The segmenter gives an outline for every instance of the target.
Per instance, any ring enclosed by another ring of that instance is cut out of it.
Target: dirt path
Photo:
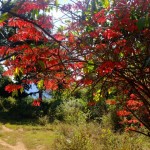
[[[5,148],[6,146],[6,150],[27,150],[25,147],[25,145],[20,141],[17,142],[15,146],[13,146],[0,139],[0,145],[4,146]],[[8,148],[9,148],[10,149],[8,149]]]
[[[3,140],[0,139],[0,145],[1,145],[7,148],[5,149],[8,150],[27,150],[27,149],[24,144],[20,141],[17,142],[15,146],[13,146],[9,144]],[[2,126],[2,131],[5,132],[13,132],[13,130],[8,128],[3,125]]]
[[[2,131],[5,132],[13,132],[13,130],[6,127],[7,126],[2,125]]]

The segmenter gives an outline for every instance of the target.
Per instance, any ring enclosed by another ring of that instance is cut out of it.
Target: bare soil
[[[7,149],[5,150],[27,150],[27,149],[22,141],[18,140],[16,144],[17,145],[13,145],[15,146],[9,144],[3,140],[0,139],[0,145],[1,145]],[[6,127],[7,126],[2,125],[2,131],[0,132],[15,132],[13,130]]]

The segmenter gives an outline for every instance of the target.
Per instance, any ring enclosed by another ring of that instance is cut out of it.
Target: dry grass
[[[102,150],[146,150],[150,150],[150,139],[141,135],[134,133],[125,133],[121,134],[117,133],[113,133],[109,128],[101,128],[100,125],[91,123],[93,124],[88,124],[77,126],[72,126],[64,125],[60,127],[58,134],[58,138],[56,139],[55,150]]]
[[[2,131],[2,128],[0,128],[1,132],[0,133],[0,139],[1,139],[11,145],[15,145],[19,139],[26,146],[27,150],[94,150],[129,150],[150,150],[150,139],[141,135],[135,133],[133,134],[125,133],[121,134],[117,133],[113,133],[109,128],[103,127],[103,128],[98,124],[91,123],[87,124],[76,125],[72,124],[73,125],[63,123],[60,123],[56,124],[49,124],[46,126],[41,126],[37,125],[35,126],[31,125],[27,125],[5,124],[6,127],[11,129],[14,131],[10,132],[6,132]],[[8,149],[2,146],[1,148],[2,150],[6,150]]]

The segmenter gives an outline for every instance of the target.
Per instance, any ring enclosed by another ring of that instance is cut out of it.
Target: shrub
[[[139,134],[135,134],[131,133],[133,134],[125,133],[121,134],[115,133],[115,134],[111,131],[113,130],[107,129],[102,129],[101,132],[100,137],[99,135],[100,150],[110,150],[114,149],[123,150],[146,150],[146,147],[143,145],[142,145],[144,138],[143,136],[139,136]]]
[[[88,116],[87,109],[86,111],[86,106],[85,101],[84,103],[82,99],[76,99],[72,97],[67,100],[64,100],[62,104],[57,108],[56,115],[58,119],[62,119],[63,120],[67,123],[82,123],[86,122],[86,120]]]
[[[49,122],[49,117],[47,115],[45,116],[38,117],[38,123],[41,125],[46,126]]]
[[[55,150],[92,150],[91,144],[88,136],[81,126],[79,127],[81,128],[72,127],[74,128],[72,128],[67,125],[65,125],[61,127],[59,133],[62,133],[56,138],[55,142],[54,147]]]
[[[11,110],[12,108],[16,106],[17,102],[17,100],[16,99],[12,97],[7,97],[9,98],[1,98],[0,103],[1,112],[2,111],[7,112]]]
[[[100,125],[104,128],[108,128],[115,132],[119,131],[119,132],[123,131],[124,127],[124,125],[120,124],[120,120],[121,121],[119,117],[116,115],[116,111],[110,111],[110,112],[106,114],[101,117],[101,124]]]
[[[58,130],[56,138],[53,145],[54,146],[54,150],[100,150],[115,150],[113,149],[120,150],[149,150],[150,143],[148,138],[138,134],[134,133],[124,133],[120,134],[118,133],[114,133],[111,129],[102,127],[100,127],[100,125],[96,123],[95,124],[91,123],[88,124],[76,125],[69,126],[71,125],[63,124],[62,123]]]
[[[99,101],[95,101],[94,100],[95,104],[94,106],[88,106],[88,107],[90,114],[89,121],[93,121],[93,120],[99,123],[101,122],[101,120],[102,116],[106,114],[107,112],[106,104],[104,99],[102,97]]]

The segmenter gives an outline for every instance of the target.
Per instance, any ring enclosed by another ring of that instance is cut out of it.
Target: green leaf
[[[150,27],[150,19],[149,14],[147,14],[145,20],[145,27]]]
[[[9,14],[7,13],[3,13],[0,17],[0,22],[4,22],[5,21],[9,18]]]
[[[145,27],[145,23],[146,19],[143,17],[139,19],[137,23],[138,29],[141,30]]]
[[[32,18],[35,19],[39,16],[39,10],[36,9],[32,11]]]
[[[94,95],[93,100],[97,102],[103,98],[103,96],[101,94],[101,90],[97,90],[95,94]]]
[[[46,7],[46,12],[49,12],[47,13],[51,12],[51,8],[49,6],[47,9]]]
[[[42,80],[38,81],[37,85],[38,89],[43,89],[44,84],[44,80],[40,79]]]
[[[65,27],[61,25],[58,29],[58,32],[60,32],[64,31]]]
[[[91,26],[87,26],[86,28],[86,32],[90,32],[93,31],[94,28]]]
[[[88,72],[92,72],[94,69],[94,64],[93,60],[89,60],[87,66],[87,68]]]
[[[18,66],[15,70],[15,75],[19,75],[19,69]]]
[[[121,51],[119,54],[120,58],[123,58],[124,56],[124,55]]]
[[[7,98],[7,100],[11,105],[15,105],[17,101],[16,100],[16,99],[10,96],[10,97]]]
[[[39,60],[38,62],[39,66],[43,69],[45,69],[45,65],[43,61]]]
[[[114,87],[110,87],[108,90],[108,94],[111,94],[115,92],[116,91]]]
[[[58,8],[59,4],[58,0],[55,0],[56,11],[58,11]]]
[[[15,69],[14,76],[17,77],[22,77],[23,73],[23,69],[16,67]]]
[[[17,96],[18,96],[18,90],[16,90],[12,92],[12,97]]]
[[[23,93],[24,89],[22,87],[20,90],[21,95]]]
[[[16,58],[16,56],[12,56],[12,60],[15,60]]]
[[[102,4],[104,8],[105,8],[109,7],[110,3],[109,0],[102,0]]]

